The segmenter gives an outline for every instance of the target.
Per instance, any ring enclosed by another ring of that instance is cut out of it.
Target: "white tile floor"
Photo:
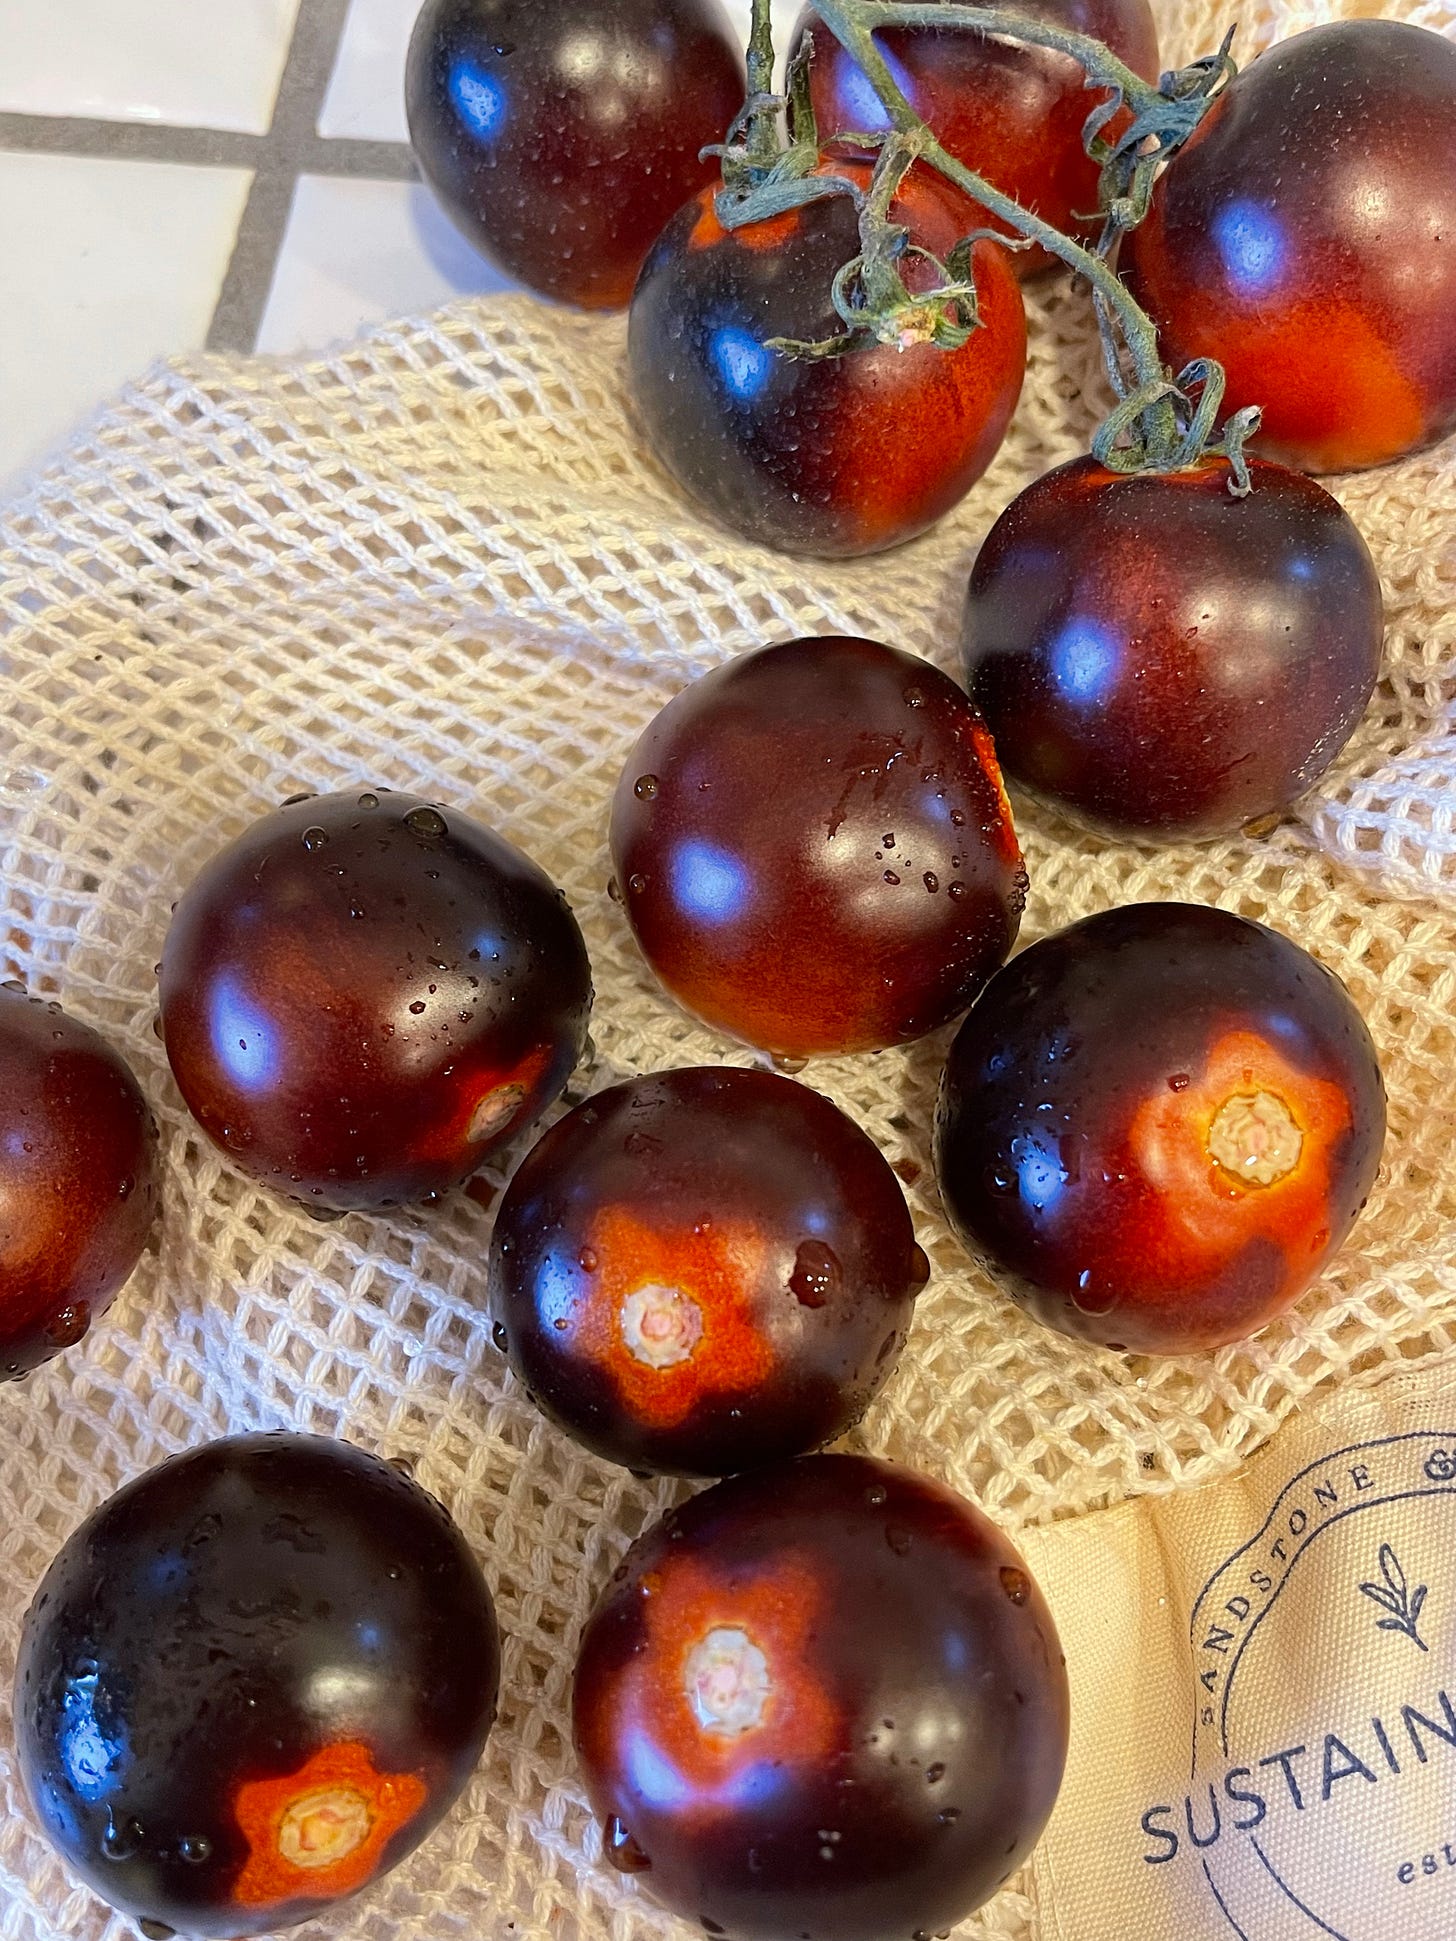
[[[300,0],[0,0],[0,111],[152,122],[262,134],[269,126]]]
[[[48,155],[0,154],[0,263],[27,266],[24,274],[7,275],[4,301],[0,305],[0,494],[90,416],[100,400],[162,355],[204,342],[251,179],[243,170]]]
[[[459,236],[421,184],[303,176],[297,185],[290,219],[258,341],[259,350],[292,355],[345,342],[367,324],[435,307],[463,294],[482,294],[514,287]]]
[[[158,357],[205,343],[248,201],[248,169],[8,151],[0,128],[0,261],[7,265],[5,301],[0,307],[0,500],[19,488],[36,464],[114,388]],[[340,143],[386,143],[404,160],[403,58],[420,0],[352,0],[331,74],[312,77],[318,104],[312,152],[293,161],[301,170],[270,280],[252,298],[258,348],[287,355],[332,347],[374,322],[509,285],[455,233],[417,184],[360,177],[376,160],[338,160]],[[218,130],[219,163],[262,162],[292,35],[322,0],[0,0],[0,114],[154,125],[159,143],[169,128]],[[781,47],[798,15],[801,0],[774,0]],[[736,27],[746,40],[751,0],[726,0]]]

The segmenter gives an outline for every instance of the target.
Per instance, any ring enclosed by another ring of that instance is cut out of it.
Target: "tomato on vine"
[[[907,324],[904,342],[876,343],[834,357],[795,355],[778,346],[781,340],[829,340],[845,328],[830,299],[837,274],[861,249],[854,200],[840,193],[729,231],[718,218],[713,191],[705,190],[674,218],[645,263],[629,316],[629,371],[636,408],[656,455],[693,499],[745,538],[789,552],[834,558],[877,552],[914,537],[949,511],[981,476],[1001,445],[1019,397],[1025,369],[1026,326],[1022,300],[1007,252],[994,242],[976,242],[970,260],[980,322],[957,348],[941,348]],[[964,231],[964,204],[939,178],[917,169],[900,182],[887,213],[908,234],[905,280],[912,292],[932,290]],[[826,158],[815,173],[841,175],[864,192],[871,182],[868,166]]]
[[[1156,187],[1150,213],[1123,246],[1128,282],[1159,325],[1169,361],[1216,357],[1226,369],[1230,405],[1263,404],[1262,451],[1306,471],[1329,472],[1377,465],[1430,445],[1456,429],[1456,45],[1434,32],[1391,20],[1350,20],[1309,30],[1269,49],[1231,82]]]
[[[1099,169],[1084,148],[1083,133],[1091,104],[1084,72],[1071,57],[1052,49],[988,36],[967,27],[908,26],[884,28],[876,37],[911,105],[952,153],[1059,230],[1083,236],[1096,228]],[[811,7],[806,7],[795,30],[794,43],[811,47],[810,87],[820,131],[825,137],[886,128],[885,109],[862,71]],[[1022,0],[1015,11],[1101,41],[1141,77],[1156,83],[1160,71],[1157,31],[1148,0]],[[1056,259],[1039,245],[1017,253],[1016,266],[1023,277],[1051,267]],[[965,228],[989,225],[1009,237],[1016,231],[969,203]]]

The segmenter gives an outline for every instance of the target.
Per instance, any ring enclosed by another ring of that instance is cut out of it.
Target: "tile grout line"
[[[269,135],[255,152],[255,174],[207,336],[207,349],[252,352],[255,348],[287,226],[297,180],[318,141],[316,124],[341,47],[349,0],[303,0],[278,89]]]
[[[0,112],[0,151],[119,160],[158,161],[197,166],[256,169],[269,144],[267,135],[163,123],[144,123]],[[418,179],[411,151],[406,143],[350,137],[327,138],[314,134],[295,148],[295,162],[299,172],[348,176],[375,176],[387,179]]]

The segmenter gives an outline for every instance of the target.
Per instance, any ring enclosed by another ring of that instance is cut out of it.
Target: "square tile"
[[[365,325],[437,307],[460,295],[493,292],[520,287],[478,255],[450,225],[427,189],[415,183],[305,176],[299,180],[258,343],[259,350],[283,354],[326,349],[354,337]]]
[[[73,431],[105,396],[161,356],[202,345],[229,261],[251,180],[249,171],[0,152],[0,261],[9,266],[0,313],[0,495]]]
[[[301,0],[0,0],[0,111],[167,123],[253,133],[267,132]]]
[[[399,141],[408,141],[403,88],[406,51],[422,0],[352,0],[335,68],[318,122],[318,131],[323,137]]]

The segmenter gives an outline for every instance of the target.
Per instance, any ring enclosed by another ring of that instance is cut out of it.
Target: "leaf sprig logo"
[[[1429,1648],[1419,1635],[1418,1627],[1420,1616],[1428,1595],[1428,1587],[1423,1584],[1410,1593],[1406,1575],[1391,1544],[1385,1543],[1380,1548],[1379,1563],[1384,1583],[1365,1581],[1360,1584],[1361,1592],[1384,1609],[1388,1614],[1377,1621],[1379,1630],[1400,1632],[1409,1637],[1424,1654]]]

